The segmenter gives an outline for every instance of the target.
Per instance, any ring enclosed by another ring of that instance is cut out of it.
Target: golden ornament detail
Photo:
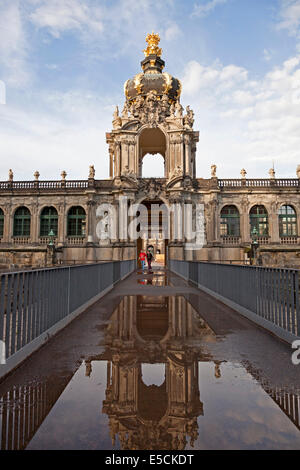
[[[162,75],[164,76],[165,80],[164,86],[163,93],[168,94],[172,87],[172,76],[169,74],[165,72]]]
[[[143,73],[140,73],[136,75],[134,79],[134,87],[137,91],[137,92],[139,95],[142,91],[143,84],[141,82],[142,76],[143,78]]]
[[[147,57],[152,54],[157,55],[159,58],[162,54],[162,49],[158,47],[159,41],[160,43],[160,38],[159,34],[152,32],[153,33],[147,35],[146,40],[147,44],[148,42],[148,47],[144,50],[143,50],[145,57]]]

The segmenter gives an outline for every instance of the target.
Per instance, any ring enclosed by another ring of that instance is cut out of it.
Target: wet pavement
[[[123,281],[52,339],[4,381],[0,385],[0,449],[259,449],[300,449],[300,367],[291,363],[291,348],[224,305],[173,274],[159,267],[151,273],[137,271]]]

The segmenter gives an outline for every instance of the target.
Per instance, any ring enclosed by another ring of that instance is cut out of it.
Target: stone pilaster
[[[96,219],[95,210],[96,203],[93,199],[89,199],[87,203],[88,208],[87,227],[87,235],[88,235],[87,239],[88,243],[94,243],[95,239],[95,217]]]
[[[39,235],[40,219],[39,215],[38,206],[35,202],[34,204],[32,204],[30,208],[31,216],[30,238],[30,239],[32,243],[38,243],[39,239]]]
[[[64,203],[60,203],[58,207],[58,246],[62,246],[64,244],[66,235],[66,222],[65,205]]]
[[[4,210],[4,226],[3,241],[4,243],[8,243],[11,241],[11,237],[13,228],[13,215],[11,205],[10,203],[9,203],[5,205]]]
[[[248,200],[244,198],[241,203],[240,222],[240,228],[241,242],[244,243],[251,243],[250,229],[249,208]]]
[[[277,206],[276,202],[273,202],[268,209],[269,215],[269,234],[271,243],[280,243],[279,230],[279,224]]]

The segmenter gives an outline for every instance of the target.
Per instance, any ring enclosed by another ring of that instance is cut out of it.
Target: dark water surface
[[[75,370],[61,372],[59,366],[56,373],[52,363],[52,373],[38,374],[32,378],[9,388],[0,386],[0,449],[236,449],[300,449],[299,412],[300,408],[299,393],[272,386],[261,380],[244,362],[217,359],[209,352],[211,347],[223,341],[182,295],[129,295],[123,297],[109,318],[98,331],[99,339],[99,354],[80,357]],[[166,277],[158,277],[150,284],[158,286],[168,285]],[[139,284],[147,285],[141,276]],[[58,365],[61,359],[57,356]]]

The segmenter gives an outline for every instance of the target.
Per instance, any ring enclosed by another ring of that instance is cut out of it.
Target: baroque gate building
[[[151,244],[155,252],[162,254],[164,258],[243,263],[247,259],[253,237],[259,245],[260,262],[264,265],[300,267],[299,235],[300,231],[300,167],[297,168],[297,178],[277,179],[272,168],[267,179],[246,179],[246,171],[241,169],[241,179],[219,179],[216,174],[216,165],[211,165],[211,178],[206,179],[196,176],[196,146],[199,140],[199,132],[193,129],[194,114],[189,105],[184,109],[180,102],[182,83],[164,70],[165,64],[161,57],[162,52],[158,45],[160,40],[157,34],[151,33],[146,38],[148,45],[144,52],[145,58],[141,63],[142,71],[124,84],[125,100],[122,112],[116,107],[113,117],[112,130],[105,135],[109,151],[110,171],[109,179],[96,179],[94,166],[90,166],[88,180],[68,180],[65,172],[61,172],[61,179],[56,181],[41,181],[37,170],[32,181],[15,181],[11,169],[7,181],[0,182],[0,264],[3,268],[50,265],[56,263],[90,263],[105,260],[135,259],[140,248]],[[142,178],[143,157],[148,154],[161,154],[164,160],[164,178]],[[135,205],[143,203],[146,213],[139,214],[140,227],[152,218],[158,221],[155,233],[142,232],[138,238],[131,237],[127,229],[137,214],[134,210]],[[184,222],[189,213],[192,220],[192,228],[201,242],[192,246],[185,232],[178,229]],[[169,222],[167,232],[163,233],[167,216]],[[202,207],[200,213],[195,213],[195,207]]]

